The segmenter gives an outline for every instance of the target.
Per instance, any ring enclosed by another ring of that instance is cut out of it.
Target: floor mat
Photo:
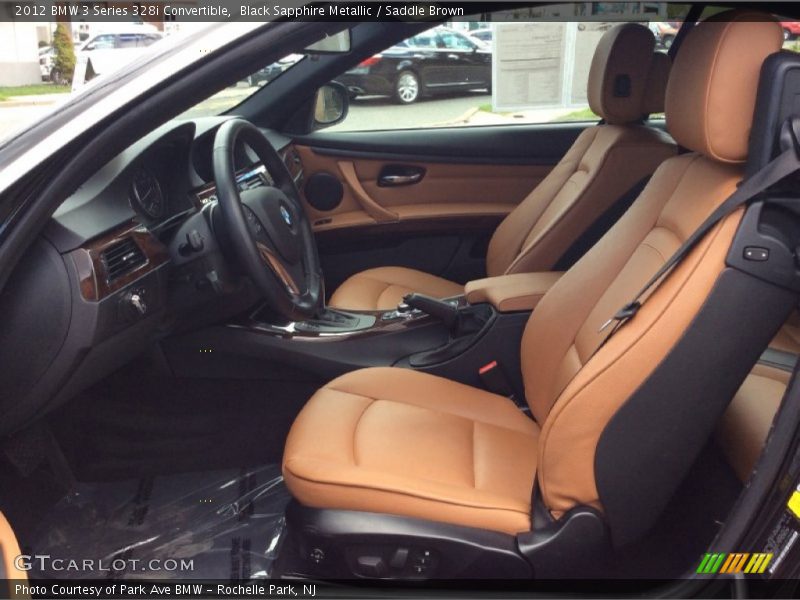
[[[290,498],[277,464],[258,468],[181,474],[118,482],[83,483],[55,506],[39,527],[30,549],[34,555],[50,555],[49,559],[35,560],[31,574],[34,578],[208,579],[238,581],[270,577],[285,524],[284,511]]]

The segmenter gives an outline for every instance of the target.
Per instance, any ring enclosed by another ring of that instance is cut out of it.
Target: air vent
[[[105,269],[107,281],[112,281],[132,271],[146,262],[146,258],[142,251],[132,238],[126,238],[113,244],[101,253],[101,259]]]

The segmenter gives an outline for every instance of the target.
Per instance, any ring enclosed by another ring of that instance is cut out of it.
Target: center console
[[[263,306],[231,322],[165,340],[162,345],[173,372],[178,376],[197,377],[264,377],[264,370],[279,365],[318,376],[320,380],[328,380],[355,369],[376,366],[397,366],[428,372],[473,386],[483,386],[482,373],[487,365],[495,365],[511,396],[523,399],[519,352],[522,333],[532,310],[544,294],[560,277],[560,273],[536,273],[484,279],[466,284],[466,295],[442,300],[412,293],[395,309],[383,311],[353,311],[325,308],[313,319],[294,321],[282,319]]]

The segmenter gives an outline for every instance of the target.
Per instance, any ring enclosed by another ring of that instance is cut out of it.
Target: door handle
[[[422,178],[422,173],[412,173],[414,174],[400,175],[384,175],[379,178],[379,186],[384,187],[410,185],[419,182]]]
[[[377,183],[378,187],[395,187],[411,185],[419,183],[424,177],[426,170],[424,167],[414,165],[394,164],[390,164],[384,166],[380,171],[377,178]]]
[[[460,58],[460,56],[456,54],[454,54],[450,53],[452,54],[448,54],[447,58],[453,60],[459,60]]]

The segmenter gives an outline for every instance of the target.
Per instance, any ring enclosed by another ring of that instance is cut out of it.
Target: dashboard
[[[61,252],[69,251],[107,232],[133,221],[160,237],[171,225],[216,199],[212,159],[212,147],[217,128],[225,121],[226,117],[210,117],[193,120],[170,122],[148,135],[103,166],[96,174],[64,201],[55,213],[46,234]],[[236,148],[235,159],[240,189],[260,185],[272,185],[274,180],[251,150],[242,144]],[[282,156],[297,184],[302,184],[302,170],[290,145],[290,138],[265,130],[265,134]]]
[[[224,241],[214,227],[217,206],[212,161],[214,135],[227,116],[168,122],[98,168],[95,174],[64,200],[26,256],[22,259],[0,298],[0,309],[6,317],[8,338],[16,343],[0,350],[0,360],[13,367],[0,372],[0,404],[5,416],[0,432],[17,427],[70,398],[153,346],[153,342],[170,333],[239,314],[258,299],[251,287],[236,271],[238,263],[229,259]],[[274,183],[276,179],[247,146],[236,148],[234,161],[240,190]],[[302,167],[289,139],[268,130],[265,135],[281,156],[296,184],[302,185]]]

